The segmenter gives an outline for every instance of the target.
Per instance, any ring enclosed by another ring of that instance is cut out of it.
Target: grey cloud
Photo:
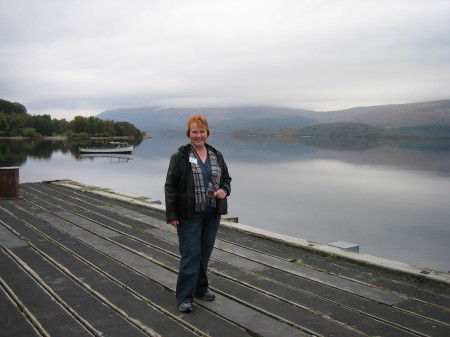
[[[3,98],[24,103],[33,114],[48,110],[73,111],[90,114],[95,111],[123,106],[161,105],[166,106],[191,106],[274,105],[308,109],[331,110],[360,105],[400,103],[449,98],[450,76],[449,24],[450,2],[434,0],[387,1],[379,0],[296,1],[292,0],[240,1],[121,1],[44,1],[7,0],[0,3],[0,88]]]

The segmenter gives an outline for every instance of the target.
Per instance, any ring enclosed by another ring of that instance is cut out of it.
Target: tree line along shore
[[[51,137],[56,138],[61,137],[70,138],[111,137],[116,138],[123,137],[141,139],[145,137],[145,133],[137,128],[132,124],[128,122],[119,122],[111,120],[103,120],[99,118],[91,116],[90,117],[76,116],[73,120],[69,121],[65,119],[52,119],[50,115],[29,115],[25,106],[16,102],[9,102],[0,98],[0,137],[13,138],[34,138]]]

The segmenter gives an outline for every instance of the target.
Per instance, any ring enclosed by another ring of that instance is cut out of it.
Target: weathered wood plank
[[[179,254],[176,232],[164,222],[164,216],[152,210],[85,192],[72,190],[65,187],[38,183],[21,184],[23,199],[0,201],[0,244],[7,260],[29,277],[29,284],[55,299],[61,310],[90,334],[102,327],[94,315],[82,314],[83,303],[78,303],[77,298],[93,298],[120,318],[126,327],[135,329],[144,335],[229,336],[357,336],[362,335],[399,336],[450,336],[449,285],[417,282],[382,271],[314,254],[306,250],[225,228],[220,230],[210,266],[211,288],[218,294],[215,302],[196,301],[194,313],[181,315],[177,309],[174,293]],[[18,314],[17,308],[11,312],[11,319],[41,325],[41,319]],[[18,305],[3,291],[3,301],[9,306]],[[11,279],[1,278],[2,290],[8,289]],[[108,321],[108,314],[103,314],[104,323]],[[163,329],[170,326],[172,333]],[[5,336],[13,336],[10,330]],[[107,335],[115,335],[111,330]]]

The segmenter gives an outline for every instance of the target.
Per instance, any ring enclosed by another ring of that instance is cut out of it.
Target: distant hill
[[[317,137],[340,138],[397,138],[402,137],[403,134],[376,127],[361,123],[357,123],[337,122],[339,123],[321,124],[316,124],[301,128],[295,127],[289,127],[273,130],[254,128],[242,128],[233,132],[234,135],[239,136],[267,136],[280,135],[294,137]]]
[[[380,128],[391,129],[409,128],[414,129],[425,127],[430,128],[450,125],[450,100],[409,104],[389,105],[365,107],[356,107],[344,110],[323,112],[308,110],[261,106],[257,107],[202,108],[197,109],[189,108],[163,108],[159,107],[123,108],[105,111],[96,116],[99,118],[130,122],[148,134],[172,130],[184,129],[188,118],[195,114],[201,114],[208,118],[211,128],[220,131],[233,131],[243,128],[275,129],[285,127],[304,127],[317,124],[328,123],[361,123]]]
[[[301,116],[293,115],[280,115],[282,116],[253,119],[247,117],[245,118],[236,118],[219,122],[213,125],[215,130],[223,131],[232,130],[239,128],[262,128],[270,130],[282,128],[288,126],[301,128],[317,123],[317,120]]]
[[[135,125],[140,129],[145,131],[149,134],[156,132],[185,128],[187,119],[194,114],[203,114],[208,120],[211,126],[216,130],[231,131],[241,127],[265,127],[270,128],[274,125],[281,127],[292,123],[296,126],[300,127],[312,124],[318,121],[311,118],[302,116],[303,113],[310,113],[314,111],[305,110],[262,106],[260,107],[241,107],[219,108],[168,108],[152,107],[130,108],[123,108],[105,111],[97,115],[98,118],[129,122]]]
[[[312,114],[305,114],[304,117],[314,117],[322,123],[351,122],[356,123],[363,123],[378,127],[392,129],[396,129],[404,127],[416,127],[422,125],[450,125],[450,100],[407,104],[388,105],[365,107],[355,107],[350,109],[326,112],[316,112]]]

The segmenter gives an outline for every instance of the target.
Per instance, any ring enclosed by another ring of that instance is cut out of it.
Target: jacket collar
[[[191,149],[192,148],[190,143],[185,145],[183,145],[177,150],[187,157],[189,157],[189,156]],[[208,150],[212,150],[217,156],[217,150],[212,146],[206,143],[205,145]]]

